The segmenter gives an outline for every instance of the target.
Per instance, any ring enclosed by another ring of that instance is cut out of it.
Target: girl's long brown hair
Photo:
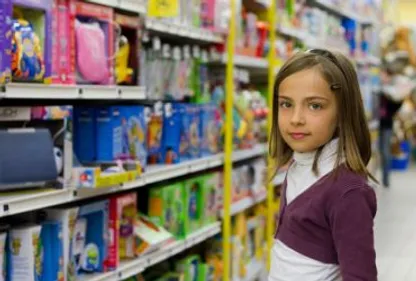
[[[352,63],[342,54],[325,50],[313,50],[311,51],[298,53],[288,60],[283,66],[277,75],[274,87],[274,93],[272,113],[273,114],[272,121],[271,136],[269,146],[269,152],[271,157],[275,160],[276,166],[276,171],[291,160],[294,151],[288,146],[282,137],[278,125],[278,115],[279,107],[278,98],[280,85],[284,79],[300,71],[315,68],[319,70],[336,97],[337,105],[338,122],[336,131],[334,137],[339,137],[338,150],[338,154],[336,162],[336,168],[344,160],[348,168],[353,171],[366,177],[374,178],[369,172],[367,168],[372,153],[371,144],[371,139],[367,121],[365,116],[362,97],[356,72]],[[313,168],[314,173],[318,173],[317,161],[322,148],[319,148],[314,161]]]

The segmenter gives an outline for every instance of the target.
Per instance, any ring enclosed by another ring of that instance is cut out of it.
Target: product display
[[[275,227],[266,216],[277,215],[279,208],[279,193],[276,187],[272,206],[266,204],[267,192],[268,147],[272,94],[271,75],[297,51],[313,48],[330,48],[346,53],[356,67],[366,112],[369,122],[377,118],[379,109],[375,92],[381,88],[379,53],[395,55],[396,66],[406,60],[406,73],[414,76],[413,32],[401,30],[380,50],[379,28],[375,23],[381,21],[382,10],[379,1],[271,1],[236,1],[235,10],[231,8],[229,0],[195,0],[161,1],[145,0],[111,1],[59,0],[5,0],[0,2],[0,85],[0,98],[6,102],[0,108],[0,180],[2,224],[0,228],[0,281],[79,281],[83,280],[168,281],[219,281],[224,279],[224,272],[230,272],[230,280],[261,280],[269,258],[268,230]],[[408,140],[397,135],[393,147],[396,164],[404,166],[411,154]],[[285,171],[279,171],[272,183],[278,187],[283,181]],[[234,50],[227,50],[228,38],[235,38]],[[230,246],[230,260],[224,254],[224,245]],[[340,8],[336,13],[325,5],[333,5]],[[269,21],[271,15],[278,20],[273,27]],[[231,199],[231,206],[224,206],[225,197]],[[398,131],[410,131],[403,123]],[[229,233],[222,231],[230,220]],[[373,129],[374,146],[378,137]],[[344,11],[354,11],[354,18]],[[269,39],[275,32],[276,42]],[[402,58],[399,51],[404,51],[406,59]]]

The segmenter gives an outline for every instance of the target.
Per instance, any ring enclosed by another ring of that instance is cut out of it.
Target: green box
[[[211,265],[203,263],[200,263],[198,270],[198,281],[210,281],[214,280],[214,267]]]
[[[200,264],[200,260],[199,256],[195,255],[187,257],[181,260],[177,263],[175,268],[178,273],[183,274],[184,274],[184,281],[199,281],[199,276],[200,278],[199,272]]]
[[[217,201],[217,191],[219,178],[217,173],[208,174],[203,176],[201,180],[202,182],[202,194],[200,202],[202,211],[202,224],[203,226],[211,224],[217,221],[218,206]]]
[[[184,238],[185,234],[184,227],[185,209],[183,206],[183,185],[179,183],[151,189],[149,196],[149,216],[151,220],[157,224],[162,226],[171,233],[178,239]]]
[[[184,182],[183,193],[183,198],[184,206],[186,210],[184,223],[185,229],[185,235],[188,235],[198,230],[203,224],[203,188],[205,180],[205,176],[200,176],[189,179]]]

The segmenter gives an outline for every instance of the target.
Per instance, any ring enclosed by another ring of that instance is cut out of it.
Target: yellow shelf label
[[[178,16],[179,9],[178,0],[149,0],[148,5],[148,16],[151,17],[174,17]]]

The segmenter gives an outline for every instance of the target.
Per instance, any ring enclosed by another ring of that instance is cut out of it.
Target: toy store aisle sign
[[[148,16],[151,17],[174,17],[178,16],[179,12],[179,0],[149,0],[148,5]]]

